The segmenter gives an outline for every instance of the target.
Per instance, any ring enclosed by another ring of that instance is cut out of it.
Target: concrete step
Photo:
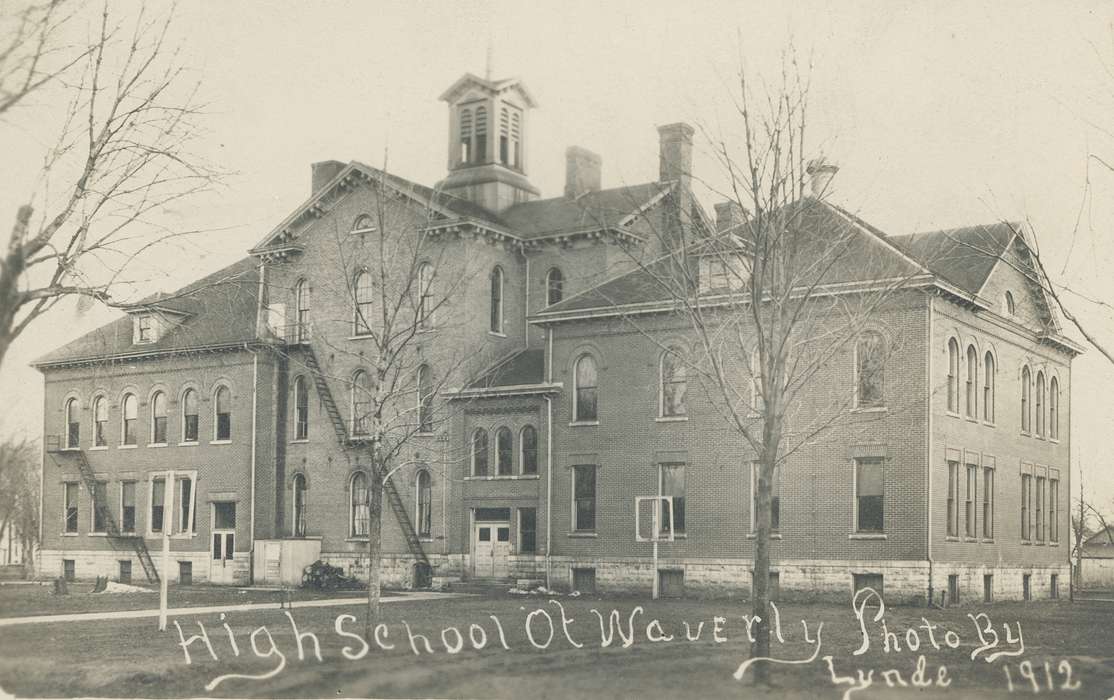
[[[480,577],[463,580],[448,582],[444,589],[452,592],[492,594],[497,593],[504,593],[515,587],[516,580],[512,578],[498,578]]]

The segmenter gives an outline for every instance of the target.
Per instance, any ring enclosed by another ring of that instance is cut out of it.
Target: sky
[[[754,83],[776,83],[785,49],[792,44],[802,61],[810,61],[810,147],[840,165],[831,199],[892,235],[1003,220],[1029,220],[1053,280],[1068,287],[1064,300],[1099,339],[1114,347],[1114,313],[1090,300],[1113,301],[1114,176],[1088,154],[1114,159],[1114,4],[1094,2],[688,2],[282,2],[194,0],[176,7],[171,38],[208,108],[196,153],[229,173],[221,187],[162,213],[166,225],[202,232],[149,259],[141,267],[145,291],[170,290],[237,260],[308,196],[312,161],[358,159],[431,186],[446,174],[447,107],[436,98],[464,72],[521,77],[538,102],[526,136],[531,181],[548,197],[562,192],[565,147],[578,144],[602,155],[604,187],[657,179],[657,126],[683,120],[714,133],[735,128],[732,99],[741,67]],[[19,338],[0,371],[0,436],[41,434],[42,381],[27,362],[114,317],[106,310],[79,311],[65,303]],[[1071,407],[1072,481],[1082,466],[1088,491],[1114,513],[1114,474],[1105,440],[1114,428],[1114,366],[1092,348],[1073,363]],[[0,222],[11,220],[27,197],[50,137],[56,106],[43,97],[0,124]],[[720,174],[698,138],[693,170],[714,187]],[[139,4],[120,1],[113,10],[129,13]],[[157,0],[147,4],[157,13],[170,7]]]

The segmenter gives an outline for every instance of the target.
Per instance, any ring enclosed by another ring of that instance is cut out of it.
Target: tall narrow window
[[[423,365],[418,368],[417,394],[418,406],[419,432],[428,433],[433,431],[434,420],[433,411],[433,401],[434,397],[432,373],[428,365]]]
[[[475,117],[475,149],[473,155],[472,161],[478,163],[488,162],[487,151],[488,117],[486,107],[482,105],[476,108]]]
[[[948,461],[947,520],[947,535],[951,537],[958,537],[958,492],[959,462],[955,461]]]
[[[948,411],[954,413],[959,413],[959,351],[958,344],[953,337],[948,343],[948,351],[949,361],[948,365],[947,388]]]
[[[126,394],[122,403],[122,443],[125,445],[137,445],[137,440],[136,430],[137,426],[138,403],[134,394]]]
[[[97,398],[94,402],[94,446],[101,447],[106,446],[107,442],[108,402],[106,398],[102,396]]]
[[[1049,486],[1048,516],[1049,532],[1049,540],[1052,542],[1058,542],[1059,538],[1058,521],[1058,479],[1049,479]]]
[[[993,517],[994,499],[994,469],[989,467],[984,467],[983,474],[982,515],[982,530],[984,538],[989,539],[994,537]]]
[[[1034,500],[1035,502],[1035,521],[1034,525],[1036,541],[1043,542],[1045,538],[1045,524],[1044,520],[1045,510],[1045,477],[1038,476],[1035,480],[1036,487]]]
[[[417,531],[419,537],[426,538],[431,537],[431,477],[429,472],[424,469],[418,472],[416,487],[417,493],[416,511]]]
[[[683,534],[685,530],[685,463],[664,463],[659,465],[659,496],[670,497],[673,513],[672,530],[675,534]],[[669,532],[667,528],[670,524],[668,511],[664,511],[662,519],[663,525],[663,532]]]
[[[295,289],[296,325],[294,335],[294,340],[299,343],[309,342],[310,336],[310,293],[308,284],[305,279],[297,281]]]
[[[107,531],[109,511],[108,494],[108,485],[106,481],[96,481],[94,485],[94,489],[92,497],[92,513],[93,519],[91,532],[96,533],[104,533]]]
[[[365,370],[359,370],[353,375],[351,389],[351,433],[355,436],[363,436],[368,435],[371,428],[371,406],[372,390],[370,376]]]
[[[546,299],[547,305],[553,305],[558,303],[563,300],[564,282],[563,274],[559,268],[551,268],[548,272],[546,278]]]
[[[512,166],[517,169],[521,169],[521,122],[519,110],[512,110]]]
[[[192,389],[188,389],[183,396],[183,442],[197,442],[199,435],[199,414],[197,392]]]
[[[292,503],[293,505],[292,536],[297,537],[304,537],[306,534],[306,483],[304,474],[295,474],[292,480]]]
[[[499,161],[504,165],[510,165],[510,125],[509,112],[505,106],[500,113]]]
[[[350,485],[350,535],[354,537],[364,537],[368,536],[370,516],[368,480],[366,475],[358,471],[352,478]]]
[[[353,330],[355,336],[370,334],[373,306],[373,296],[372,275],[366,271],[361,271],[354,278],[354,313]]]
[[[495,267],[490,274],[490,317],[489,330],[494,333],[503,333],[503,291],[504,273],[500,267]]]
[[[77,399],[71,398],[66,402],[65,411],[67,428],[66,439],[66,447],[70,449],[78,449],[80,446],[80,407]]]
[[[166,444],[168,439],[167,432],[168,421],[165,394],[160,391],[153,396],[151,402],[151,418],[152,424],[151,428],[152,444]]]
[[[1036,399],[1035,403],[1036,433],[1039,437],[1044,437],[1045,433],[1045,380],[1043,372],[1038,371],[1036,378]]]
[[[883,462],[882,458],[858,458],[856,463],[857,525],[857,530],[861,532],[882,532],[884,528],[884,495]]]
[[[1030,432],[1031,426],[1030,401],[1030,372],[1028,367],[1023,367],[1021,375],[1021,430],[1026,433]]]
[[[460,162],[466,164],[472,161],[473,114],[471,109],[462,109],[460,112]]]
[[[1030,509],[1032,476],[1028,474],[1021,475],[1021,496],[1020,500],[1021,518],[1021,539],[1028,542],[1031,538],[1031,532]]]
[[[229,388],[222,386],[217,389],[215,397],[215,428],[216,440],[223,441],[231,439],[231,400]]]
[[[1059,439],[1059,389],[1058,378],[1052,377],[1049,383],[1049,387],[1048,402],[1049,406],[1048,427],[1048,434],[1051,439]]]
[[[531,425],[527,425],[522,430],[520,438],[520,443],[521,457],[520,461],[522,474],[538,474],[538,438],[536,429]]]
[[[687,371],[679,350],[672,348],[662,353],[660,364],[660,416],[665,417],[678,417],[686,415],[685,397],[687,388]]]
[[[486,430],[480,428],[475,430],[472,437],[471,447],[472,476],[486,476],[488,472],[488,435]]]
[[[777,532],[780,528],[780,465],[775,464],[771,479],[770,490],[771,494],[770,507],[771,532]],[[752,463],[752,472],[751,487],[752,495],[751,528],[753,532],[757,530],[758,493],[760,464],[756,461]]]
[[[574,465],[573,470],[573,491],[574,495],[573,508],[573,531],[594,531],[596,527],[596,465]]]
[[[78,533],[79,511],[79,488],[77,483],[69,482],[64,484],[64,531],[67,533]]]
[[[195,530],[194,497],[193,480],[189,477],[182,477],[177,479],[177,496],[178,516],[177,531],[181,533],[191,533]]]
[[[990,351],[986,351],[984,358],[983,399],[983,420],[992,424],[995,420],[995,384],[996,374],[994,358]]]
[[[1010,291],[1006,291],[1004,296],[1005,304],[1005,309],[1006,313],[1010,316],[1014,316],[1016,311],[1014,297]]]
[[[500,427],[496,432],[496,447],[497,449],[496,460],[497,475],[502,476],[512,475],[513,471],[513,436],[511,430],[506,427]]]
[[[978,469],[977,465],[971,464],[967,464],[967,471],[965,507],[965,532],[966,536],[972,538],[977,535],[976,524],[976,515],[977,481]]]
[[[155,478],[151,483],[151,491],[149,521],[151,533],[162,533],[164,528],[164,512],[166,493],[166,482],[165,478]]]
[[[300,376],[295,379],[294,386],[294,396],[295,440],[304,440],[308,439],[309,411],[309,401],[306,381],[304,376]]]
[[[136,525],[136,481],[125,481],[121,483],[121,516],[120,529],[126,533],[134,533]]]
[[[519,549],[520,553],[536,553],[537,549],[537,515],[536,508],[519,508]]]
[[[423,329],[432,328],[433,324],[434,305],[432,289],[434,273],[432,265],[428,263],[423,263],[418,267],[417,282],[418,289],[417,318],[419,327]]]
[[[883,405],[884,365],[884,350],[882,334],[874,331],[868,331],[861,336],[857,344],[857,406],[862,407],[875,407]]]
[[[970,418],[977,418],[978,366],[979,365],[977,351],[973,345],[969,345],[967,351],[966,401],[966,415]]]
[[[592,355],[584,354],[577,361],[574,368],[575,395],[574,422],[598,420],[598,406],[597,401],[598,379],[596,363]]]

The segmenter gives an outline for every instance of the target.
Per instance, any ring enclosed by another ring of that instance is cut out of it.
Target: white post
[[[167,626],[168,590],[168,581],[170,569],[170,536],[173,520],[173,513],[174,474],[171,470],[167,475],[164,484],[164,497],[163,528],[161,565],[160,590],[159,631],[165,631]]]
[[[658,543],[657,534],[655,531],[655,538],[653,542],[653,569],[652,573],[653,577],[652,594],[652,599],[655,600],[659,599],[659,592],[658,557]]]

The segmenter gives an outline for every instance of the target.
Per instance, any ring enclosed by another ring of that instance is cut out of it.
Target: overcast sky
[[[531,179],[547,197],[562,192],[565,146],[581,145],[602,154],[604,187],[657,179],[657,125],[683,120],[712,129],[731,126],[731,99],[740,64],[753,76],[774,78],[788,40],[813,59],[810,130],[812,145],[840,165],[833,199],[890,234],[898,234],[1006,219],[1032,221],[1049,272],[1084,297],[1114,301],[1114,238],[1114,177],[1091,161],[1091,198],[1084,197],[1090,151],[1114,164],[1114,9],[1109,2],[821,2],[782,5],[770,2],[666,2],[455,3],[272,2],[187,2],[178,7],[175,36],[210,108],[199,154],[233,173],[223,189],[166,213],[166,220],[179,228],[212,230],[143,267],[152,289],[171,289],[236,260],[307,196],[311,161],[360,159],[429,185],[445,176],[447,107],[436,99],[463,72],[483,73],[491,43],[494,77],[521,76],[539,103],[527,136]],[[1073,364],[1072,424],[1073,486],[1081,464],[1087,480],[1114,512],[1114,472],[1107,443],[1114,430],[1114,369],[1093,349]],[[96,311],[79,316],[69,304],[19,339],[0,371],[0,434],[41,434],[41,377],[27,362],[113,316]],[[0,222],[11,222],[49,139],[50,104],[28,105],[0,129]],[[1114,315],[1070,293],[1064,298],[1101,338],[1114,347]],[[696,173],[714,183],[719,174],[697,146]]]

